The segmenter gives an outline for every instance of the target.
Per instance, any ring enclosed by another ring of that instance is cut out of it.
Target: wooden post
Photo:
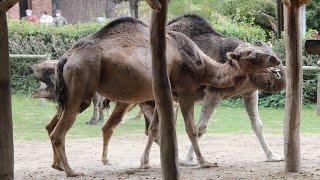
[[[320,117],[320,72],[319,70],[317,74],[318,76],[317,82],[318,80],[317,85],[317,117]],[[317,63],[317,65],[320,69],[320,59]]]
[[[285,15],[285,30],[286,52],[287,77],[286,88],[286,95],[285,116],[284,139],[285,167],[286,172],[301,172],[301,163],[300,140],[300,120],[301,116],[302,96],[302,45],[300,27],[300,11],[299,4],[298,0],[283,0],[285,3],[284,13]]]
[[[166,59],[166,29],[165,31],[167,12],[168,0],[160,0],[160,5],[161,3],[162,8],[158,11],[154,9],[152,15],[150,31],[150,39],[152,50],[152,61],[153,83],[153,91],[160,122],[160,149],[161,163],[162,179],[167,180],[174,180],[179,179],[179,169],[177,161],[178,154],[177,151],[177,143],[174,119],[173,98],[172,99],[171,87],[168,76],[167,72]]]
[[[9,51],[8,46],[8,33],[6,16],[6,12],[0,11],[0,65],[0,99],[1,97],[0,104],[0,179],[14,179],[14,166],[13,141],[12,116],[11,102],[10,79]]]
[[[277,38],[280,39],[281,39],[281,34],[284,29],[283,30],[284,26],[283,28],[284,23],[283,10],[283,2],[282,4],[281,0],[277,0],[277,29],[278,27]]]
[[[1,96],[0,105],[0,180],[9,180],[14,179],[14,161],[13,138],[12,113],[11,100],[10,77],[9,49],[8,44],[8,32],[6,12],[15,4],[20,0],[2,0],[0,3],[0,98]]]

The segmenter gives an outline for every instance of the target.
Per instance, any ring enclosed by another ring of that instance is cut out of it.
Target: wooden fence
[[[318,81],[317,86],[317,116],[320,117],[320,61],[318,61],[317,64],[317,66],[303,66],[303,71],[312,72],[317,72],[318,75],[317,80]],[[51,56],[49,55],[34,55],[16,54],[11,54],[9,55],[10,59],[29,59],[50,60],[51,58]],[[44,106],[44,99],[40,100],[40,105],[43,106]],[[41,86],[42,87],[46,84],[41,83],[40,87]]]

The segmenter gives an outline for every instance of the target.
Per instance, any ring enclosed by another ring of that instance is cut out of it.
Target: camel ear
[[[240,58],[241,57],[233,52],[229,52],[225,55],[227,55],[228,59],[239,60]]]
[[[273,46],[271,42],[269,40],[267,43],[272,49]]]

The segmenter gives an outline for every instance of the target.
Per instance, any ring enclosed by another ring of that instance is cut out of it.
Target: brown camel
[[[103,154],[105,155],[107,145],[114,128],[106,129],[107,125],[120,122],[129,104],[145,102],[153,99],[151,76],[151,53],[149,39],[149,28],[142,22],[132,18],[121,18],[111,22],[96,33],[80,40],[61,58],[57,66],[57,76],[56,89],[58,105],[58,111],[46,127],[52,143],[54,152],[54,162],[52,167],[60,170],[64,170],[67,176],[78,176],[83,174],[74,172],[69,166],[65,152],[65,135],[74,123],[76,116],[89,106],[93,95],[98,92],[108,99],[116,101],[116,106],[103,130],[104,145]],[[194,102],[201,99],[204,95],[203,88],[208,85],[218,88],[226,88],[239,85],[250,73],[268,72],[271,67],[278,66],[281,62],[276,56],[264,51],[261,44],[242,44],[232,52],[227,53],[230,59],[228,63],[222,64],[216,62],[202,52],[195,43],[186,36],[178,32],[168,31],[167,36],[167,67],[175,100],[179,102],[186,126],[186,130],[195,150],[200,166],[215,166],[206,162],[201,153],[197,142],[196,133],[193,117]],[[157,124],[157,110],[155,110],[153,124]],[[106,161],[106,157],[102,156],[102,161]]]
[[[197,128],[198,138],[200,138],[207,130],[209,120],[211,115],[215,108],[222,99],[226,99],[238,94],[243,98],[245,108],[251,121],[252,127],[266,155],[266,161],[280,161],[284,159],[277,156],[270,148],[262,132],[262,123],[259,116],[258,109],[258,90],[260,90],[271,93],[278,92],[285,88],[285,71],[282,63],[278,68],[280,72],[273,72],[280,78],[276,78],[268,73],[251,74],[245,79],[243,84],[229,91],[208,86],[206,89],[206,95],[202,104],[202,108]],[[228,59],[225,55],[227,52],[232,51],[242,43],[244,43],[240,40],[235,38],[225,36],[216,31],[208,22],[198,15],[188,14],[174,19],[168,23],[167,29],[183,33],[196,43],[203,52],[218,62],[224,63],[228,61]],[[193,148],[190,146],[186,164],[192,164],[193,156]],[[270,54],[275,54],[271,51],[270,49]]]
[[[41,87],[33,91],[32,96],[34,98],[44,98],[51,101],[55,101],[54,82],[53,80],[55,76],[55,72],[56,66],[57,65],[59,61],[57,60],[45,60],[41,62],[36,64],[32,64],[31,68],[35,77],[40,81],[46,84],[46,87]],[[98,124],[102,124],[104,121],[104,114],[103,109],[107,110],[107,116],[108,118],[111,113],[110,104],[110,100],[106,99],[98,93],[96,93],[92,98],[92,102],[94,106],[93,109],[93,114],[89,121],[85,123],[88,124],[93,125]],[[140,109],[139,113],[132,119],[137,120],[142,117],[143,113],[142,109]],[[126,111],[129,112],[135,108],[137,104],[134,104]]]

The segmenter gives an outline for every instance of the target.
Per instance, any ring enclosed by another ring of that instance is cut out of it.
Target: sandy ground
[[[110,154],[109,158],[112,163],[111,165],[103,166],[100,159],[102,148],[102,138],[86,139],[66,139],[66,149],[69,162],[71,167],[78,172],[84,172],[85,176],[78,178],[65,178],[64,172],[60,172],[51,168],[52,158],[52,151],[49,141],[15,141],[15,179],[105,179],[109,180],[118,179],[143,180],[161,179],[160,168],[159,148],[155,143],[152,149],[150,161],[152,168],[147,170],[139,169],[140,160],[147,138],[141,134],[136,135],[118,136],[112,138],[110,146]],[[197,166],[193,167],[180,167],[181,180],[232,179],[320,179],[320,145],[319,143],[320,135],[302,135],[301,139],[302,151],[302,173],[284,173],[284,162],[265,162],[265,156],[255,136],[250,134],[233,135],[229,134],[225,135],[206,135],[201,139],[200,144],[204,156],[210,162],[217,162],[220,167],[205,169],[201,169]],[[278,155],[283,157],[283,139],[282,135],[266,135],[271,147]],[[185,159],[187,150],[189,143],[187,136],[180,135],[178,138],[179,154],[179,159]]]

